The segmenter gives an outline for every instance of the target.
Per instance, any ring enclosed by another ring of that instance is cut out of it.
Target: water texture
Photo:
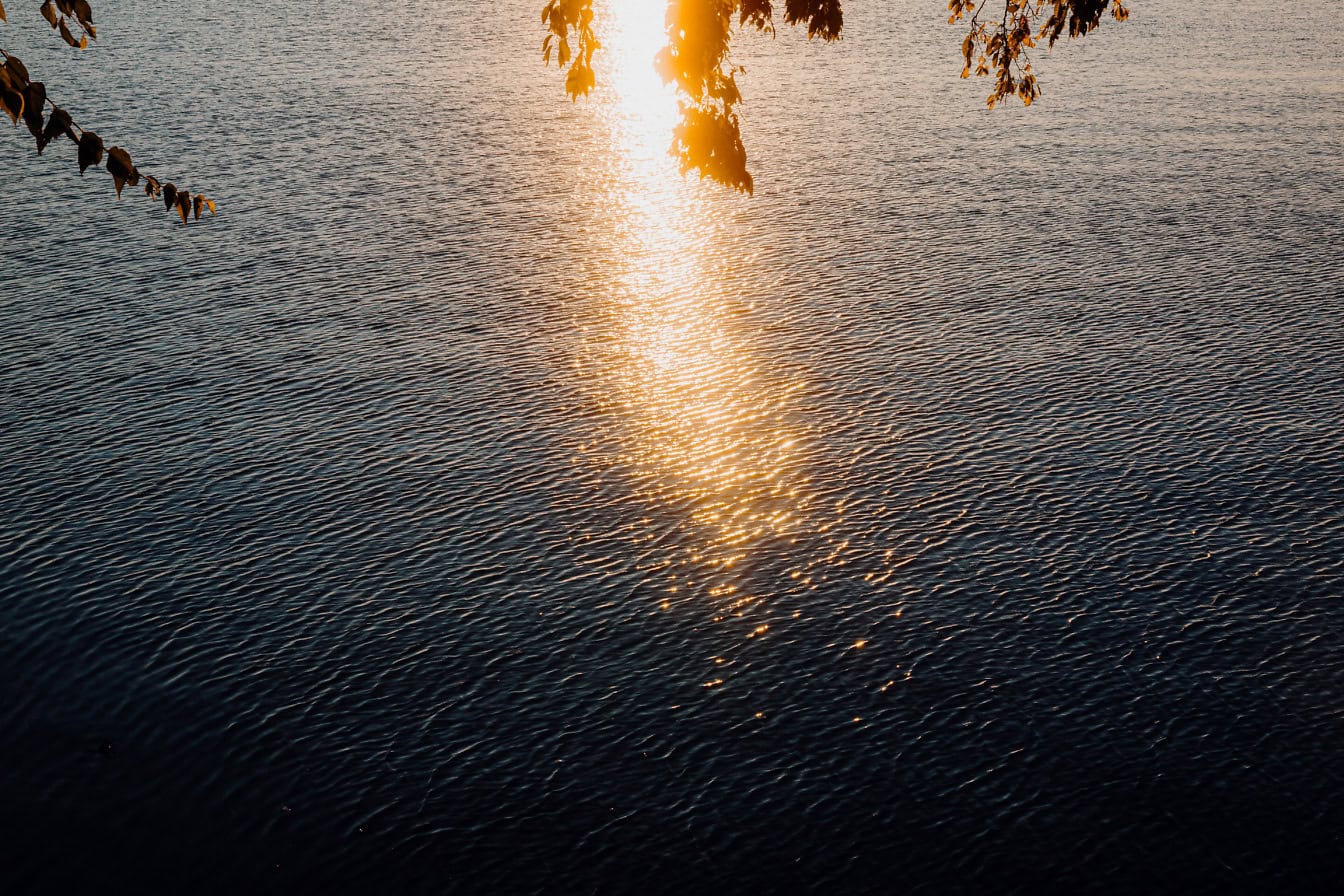
[[[142,167],[218,199],[220,217],[184,228],[143,196],[116,200],[102,171],[79,177],[69,144],[36,157],[21,130],[0,135],[0,773],[5,891],[50,892],[97,880],[104,888],[386,892],[765,892],[804,885],[831,892],[1325,892],[1344,870],[1344,62],[1331,40],[1336,4],[1133,2],[1131,22],[1036,57],[1046,95],[1029,109],[984,109],[987,84],[959,80],[958,35],[937,0],[846,1],[847,39],[824,47],[789,33],[739,41],[753,199],[680,177],[663,151],[673,110],[642,62],[649,31],[638,14],[605,7],[599,94],[573,105],[539,57],[539,2],[131,3],[100,11],[98,44],[73,55],[22,9],[0,35],[80,122],[130,149]]]

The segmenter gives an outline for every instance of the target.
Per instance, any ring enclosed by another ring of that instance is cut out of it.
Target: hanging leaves
[[[53,29],[57,30],[62,38],[69,46],[81,49],[87,48],[89,40],[97,37],[91,8],[87,0],[45,0],[40,7],[40,13]],[[77,38],[67,21],[71,19],[82,33]]]
[[[667,46],[660,51],[655,62],[665,81],[675,84],[682,96],[681,120],[674,130],[671,152],[678,158],[683,172],[693,171],[748,194],[752,189],[736,108],[742,99],[736,79],[743,69],[728,62],[733,26],[775,33],[773,0],[667,0]],[[1082,37],[1098,26],[1107,9],[1117,21],[1125,21],[1129,14],[1122,0],[1000,0],[988,14],[989,0],[947,0],[949,23],[967,22],[969,29],[961,45],[962,77],[995,75],[994,88],[987,101],[991,107],[1006,97],[1016,96],[1029,106],[1041,93],[1026,52],[1042,37],[1052,45],[1066,30],[1070,37]],[[553,56],[562,68],[569,64],[564,89],[572,100],[591,91],[595,85],[591,60],[599,45],[592,33],[592,0],[549,0],[541,11],[541,22],[548,28],[542,44],[543,61],[548,65]],[[783,15],[786,24],[807,28],[809,38],[836,40],[843,34],[842,0],[785,0]]]
[[[593,54],[601,47],[592,26],[593,13],[591,0],[550,0],[542,10],[541,20],[549,29],[543,41],[543,61],[548,65],[554,50],[560,68],[570,65],[564,86],[572,101],[585,96],[592,90],[596,82],[592,64]],[[569,42],[572,31],[577,42],[577,53]]]
[[[216,215],[216,204],[200,194],[193,196],[186,191],[177,191],[171,184],[162,189],[158,180],[139,171],[128,151],[120,147],[105,149],[103,140],[96,132],[79,129],[68,113],[51,101],[42,82],[32,81],[26,68],[19,58],[0,48],[0,106],[16,126],[21,117],[35,141],[39,155],[54,141],[64,136],[74,142],[81,175],[89,168],[104,165],[112,177],[118,200],[126,186],[137,186],[144,178],[146,196],[164,197],[167,210],[176,212],[185,225],[189,215],[198,221],[204,209]],[[87,3],[73,0],[51,0],[43,4],[44,16],[62,26],[66,15],[71,17],[92,35],[93,30],[92,15]],[[44,112],[48,106],[51,110],[44,122]]]
[[[967,21],[968,32],[960,47],[964,63],[961,77],[994,75],[994,89],[986,100],[990,109],[1006,97],[1017,96],[1028,107],[1041,93],[1037,78],[1033,72],[1027,51],[1035,47],[1037,39],[1045,39],[1050,47],[1067,31],[1070,38],[1082,37],[1097,27],[1108,8],[1117,21],[1127,21],[1129,13],[1122,0],[1004,0],[1002,16],[981,19],[987,8],[982,3],[978,8],[974,0],[949,0],[949,25]]]

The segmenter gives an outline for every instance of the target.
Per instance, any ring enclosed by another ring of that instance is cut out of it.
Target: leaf
[[[157,179],[150,175],[145,175],[145,192],[146,196],[154,197],[162,195],[162,188]]]
[[[175,203],[177,195],[177,191],[173,183],[170,182],[162,186],[161,194],[164,201],[165,210],[171,211]]]
[[[57,14],[51,0],[47,0],[43,4],[40,11],[42,15],[54,30],[57,26]]]
[[[24,120],[33,136],[40,144],[43,131],[43,112],[46,96],[45,85],[41,82],[30,82],[24,93],[25,103]]]
[[[188,191],[183,190],[177,193],[175,205],[183,224],[186,225],[191,203],[191,198]]]
[[[216,216],[216,206],[214,201],[208,198],[204,200],[206,208],[210,211],[212,217]]]
[[[199,220],[201,215],[202,208],[206,198],[199,194],[196,194],[193,198],[193,212],[195,220]]]
[[[30,78],[25,66],[18,57],[9,55],[5,64],[5,68],[10,72],[16,89],[23,89],[29,83]]]
[[[61,36],[70,47],[79,47],[79,42],[73,36],[66,24],[63,17],[59,23],[59,29]]]
[[[93,25],[92,12],[89,3],[85,0],[76,0],[72,5],[75,18],[80,22],[80,24],[87,28]]]
[[[84,131],[78,143],[78,159],[82,176],[87,167],[99,165],[103,158],[104,147],[103,142],[97,134],[91,131]]]
[[[8,68],[0,68],[0,107],[10,118],[12,123],[16,125],[20,117],[24,114],[25,106],[25,100],[21,87],[15,83],[13,76]]]
[[[107,170],[113,176],[118,198],[119,200],[123,187],[127,184],[134,186],[138,185],[140,178],[139,173],[135,168],[129,155],[125,150],[119,147],[114,147],[108,150],[106,166]]]
[[[6,14],[4,9],[3,2],[0,2],[0,22],[7,22]]]
[[[71,117],[64,109],[54,108],[48,119],[47,123],[38,142],[39,155],[52,140],[64,135],[74,142],[78,142],[73,130]]]

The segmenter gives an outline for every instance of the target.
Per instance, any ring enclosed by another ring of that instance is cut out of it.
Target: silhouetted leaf
[[[6,60],[4,68],[9,71],[13,82],[14,89],[20,90],[24,89],[30,80],[27,69],[18,57],[9,54]]]
[[[177,193],[175,205],[183,224],[186,224],[191,205],[191,198],[188,191],[183,190]]]
[[[90,166],[96,166],[101,163],[104,151],[103,142],[97,134],[91,131],[84,131],[78,142],[78,158],[81,174]]]
[[[65,110],[58,108],[53,108],[38,143],[39,154],[53,140],[63,135],[67,136],[71,141],[77,143],[78,139],[73,130],[73,124],[69,115]]]
[[[125,150],[119,147],[112,147],[107,154],[106,168],[113,177],[119,200],[123,186],[127,184],[134,186],[139,183],[139,173],[135,168],[129,155]]]
[[[202,195],[196,194],[193,198],[193,215],[195,220],[199,220],[205,199]]]
[[[24,93],[25,103],[24,120],[35,139],[41,144],[43,129],[43,113],[46,98],[45,85],[41,82],[30,82]]]
[[[174,185],[170,182],[163,185],[161,193],[165,206],[165,210],[170,211],[173,209],[177,196],[177,191]]]
[[[40,11],[44,18],[45,18],[54,30],[57,26],[57,14],[54,6],[51,0],[47,0],[43,4]]]
[[[7,22],[7,18],[3,4],[3,2],[0,2],[0,22]]]
[[[150,175],[145,175],[145,195],[151,197],[157,197],[162,195],[162,189],[157,179]]]
[[[20,83],[7,66],[0,68],[0,107],[10,118],[12,123],[16,125],[19,119],[23,114],[26,106],[23,92],[27,84]]]
[[[59,22],[58,27],[61,36],[70,47],[79,47],[79,41],[75,39],[65,22],[63,17]]]

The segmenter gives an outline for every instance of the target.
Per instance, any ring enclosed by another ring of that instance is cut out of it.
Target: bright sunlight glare
[[[603,47],[598,56],[607,55],[613,85],[619,97],[619,115],[627,149],[637,149],[641,155],[666,156],[677,114],[675,90],[664,83],[654,67],[655,56],[666,43],[666,0],[609,0],[599,21],[607,23],[602,36]]]

